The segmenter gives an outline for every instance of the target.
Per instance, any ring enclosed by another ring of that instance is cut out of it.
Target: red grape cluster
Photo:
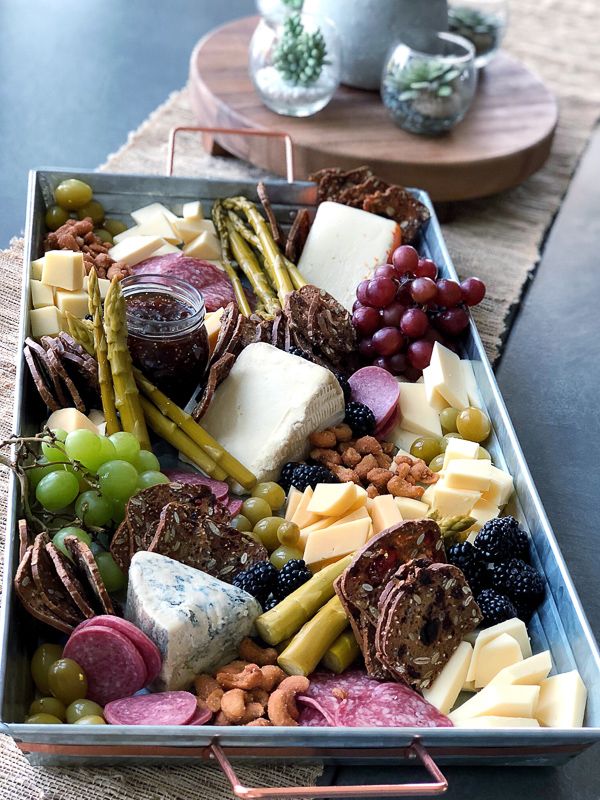
[[[361,282],[357,289],[352,318],[360,340],[359,351],[366,361],[384,368],[394,375],[402,374],[414,380],[418,378],[423,369],[429,365],[433,347],[436,340],[452,348],[452,339],[458,336],[468,327],[469,319],[467,307],[477,305],[484,298],[486,289],[482,281],[474,277],[468,278],[460,283],[438,277],[437,265],[431,259],[421,258],[412,246],[402,245],[394,251],[391,264],[385,264],[377,267],[372,278]]]

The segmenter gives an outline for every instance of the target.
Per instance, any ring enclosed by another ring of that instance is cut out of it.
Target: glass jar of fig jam
[[[209,358],[209,346],[205,323],[205,305],[202,295],[190,284],[183,280],[169,276],[157,275],[133,275],[120,282],[125,299],[128,330],[128,345],[133,362],[149,379],[169,397],[181,405],[186,405],[201,379]]]

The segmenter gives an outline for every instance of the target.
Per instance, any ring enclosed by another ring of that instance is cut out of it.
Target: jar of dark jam
[[[181,405],[186,405],[201,379],[207,364],[209,355],[209,346],[205,323],[205,307],[203,297],[192,285],[181,279],[169,276],[145,274],[128,276],[121,283],[123,294],[125,298],[128,329],[128,345],[133,362],[149,379],[169,397]]]

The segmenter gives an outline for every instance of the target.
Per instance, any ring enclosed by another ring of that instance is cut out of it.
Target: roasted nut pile
[[[86,275],[90,272],[91,268],[95,267],[99,278],[106,278],[110,280],[114,277],[123,278],[131,274],[131,268],[124,262],[116,262],[107,254],[112,245],[102,241],[93,231],[95,225],[89,216],[82,220],[74,219],[69,220],[55,231],[47,234],[44,243],[44,250],[69,250],[83,253]]]

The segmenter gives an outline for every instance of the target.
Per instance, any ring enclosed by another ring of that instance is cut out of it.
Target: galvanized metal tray
[[[11,588],[19,557],[16,527],[20,504],[14,479],[10,487],[0,640],[0,707],[2,732],[9,734],[32,762],[53,764],[114,763],[130,759],[155,761],[215,758],[222,765],[237,794],[253,797],[295,796],[332,796],[433,794],[443,792],[447,784],[432,760],[448,764],[548,765],[562,762],[600,740],[600,655],[533,482],[477,331],[472,323],[463,355],[472,359],[481,397],[494,426],[490,448],[494,461],[514,475],[516,495],[510,510],[532,534],[534,564],[546,576],[548,591],[529,628],[534,652],[549,648],[556,673],[578,668],[589,691],[584,728],[564,730],[552,729],[481,731],[462,729],[360,729],[112,726],[100,727],[25,725],[22,721],[34,693],[29,675],[29,659],[40,638],[40,631],[20,606]],[[23,281],[20,341],[28,334],[29,261],[42,254],[45,207],[51,202],[53,188],[65,177],[76,176],[89,183],[111,217],[127,218],[128,212],[149,202],[163,201],[177,213],[185,201],[201,199],[208,205],[215,198],[235,194],[257,198],[254,182],[102,174],[44,169],[30,174]],[[239,786],[227,758],[304,760],[318,758],[334,763],[397,762],[419,758],[428,769],[433,782],[414,786],[247,790]],[[15,388],[14,432],[24,435],[38,430],[45,412],[21,358]],[[278,219],[286,227],[299,206],[314,210],[316,195],[314,184],[273,182],[267,185]],[[434,259],[446,277],[457,278],[428,195],[415,190],[415,195],[430,207],[432,215],[419,246],[424,254]]]

